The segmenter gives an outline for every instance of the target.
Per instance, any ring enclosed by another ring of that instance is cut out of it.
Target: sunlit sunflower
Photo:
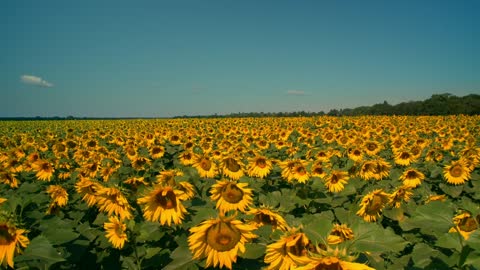
[[[443,174],[447,182],[447,183],[457,185],[463,184],[470,179],[470,171],[463,160],[459,160],[457,161],[453,161],[448,165],[444,167]]]
[[[119,220],[117,216],[110,216],[109,218],[109,222],[105,222],[103,226],[106,232],[106,237],[111,244],[112,244],[114,248],[119,249],[123,249],[124,245],[128,240],[126,232],[126,225],[120,220]]]
[[[194,158],[195,156],[193,152],[188,151],[184,151],[180,153],[178,158],[183,165],[188,166],[192,165],[194,162]]]
[[[145,157],[141,156],[138,156],[132,160],[131,163],[132,167],[136,170],[141,170],[145,169],[151,164],[151,160]]]
[[[348,173],[344,171],[336,170],[334,170],[330,172],[330,174],[326,177],[325,184],[326,188],[331,192],[340,192],[344,189],[344,185],[347,184],[349,177]]]
[[[477,215],[475,219],[469,212],[464,211],[463,212],[457,215],[453,218],[453,221],[456,226],[451,228],[449,231],[450,233],[455,232],[460,233],[466,241],[467,240],[468,240],[471,234],[476,231],[479,227],[480,221],[480,215]]]
[[[326,177],[327,173],[325,169],[326,166],[321,162],[318,161],[314,163],[311,168],[311,176],[314,177],[318,177],[323,179]]]
[[[161,222],[159,224],[171,226],[172,223],[177,224],[181,224],[184,217],[187,212],[179,197],[183,195],[183,191],[178,190],[169,186],[165,186],[158,184],[146,196],[142,197],[137,200],[138,204],[143,205],[143,215],[145,219],[154,222]]]
[[[124,181],[124,183],[132,186],[132,188],[136,190],[136,188],[142,185],[144,186],[148,186],[149,184],[145,179],[144,177],[130,177]]]
[[[248,175],[252,177],[265,178],[271,171],[273,167],[272,161],[263,156],[258,155],[253,158],[249,159],[249,164]]]
[[[164,156],[165,152],[165,148],[163,146],[157,145],[151,145],[149,148],[149,152],[151,157],[154,159],[158,159]]]
[[[221,166],[223,175],[228,177],[234,180],[237,180],[244,175],[244,168],[243,170],[244,165],[241,163],[239,158],[234,156],[235,155],[227,155],[226,157],[225,155],[221,162]]]
[[[362,179],[367,180],[373,179],[376,169],[376,165],[375,161],[369,160],[365,161],[364,161],[360,167],[360,169],[358,172],[358,174]]]
[[[402,202],[408,202],[413,194],[411,190],[412,186],[405,185],[398,187],[389,197],[389,204],[393,206],[394,208],[398,208],[400,207]]]
[[[7,265],[12,268],[14,268],[14,259],[15,255],[21,253],[23,248],[27,247],[30,242],[28,238],[24,235],[28,232],[26,230],[17,228],[15,224],[11,222],[5,217],[0,213],[0,264],[6,269]]]
[[[265,264],[266,263],[270,265],[266,269],[273,270],[286,270],[293,269],[301,264],[303,264],[307,258],[307,254],[308,252],[307,247],[310,242],[306,235],[298,230],[297,228],[292,228],[286,232],[278,241],[267,246],[266,253],[264,259]]]
[[[426,204],[433,201],[439,201],[443,202],[447,199],[445,194],[441,194],[443,195],[430,195],[425,201]]]
[[[301,161],[297,163],[297,165],[292,169],[293,173],[293,177],[292,180],[295,180],[299,182],[300,183],[306,183],[310,178],[310,174],[307,169],[307,165],[308,163],[304,161]]]
[[[5,198],[1,198],[0,196],[0,205],[7,201],[7,199]]]
[[[97,193],[101,188],[102,190],[103,186],[97,182],[93,181],[88,178],[80,178],[80,180],[75,183],[75,187],[78,194],[82,195],[82,200],[86,202],[89,207],[91,207],[97,203]]]
[[[356,214],[361,217],[368,222],[376,221],[380,215],[383,209],[389,201],[389,194],[385,193],[382,189],[377,189],[364,196],[360,204],[360,208]]]
[[[103,187],[96,192],[97,198],[97,203],[99,210],[108,213],[108,215],[115,215],[119,216],[121,220],[127,219],[131,219],[133,216],[131,212],[132,208],[128,202],[124,194],[118,188],[112,187],[106,188],[108,187]]]
[[[352,240],[354,238],[354,234],[352,229],[350,228],[345,224],[334,224],[334,225],[327,239],[328,244],[331,245],[336,245],[348,240]]]
[[[44,181],[50,181],[53,176],[53,174],[55,170],[51,163],[45,160],[40,159],[33,163],[32,166],[33,170],[37,173],[36,174],[37,179]]]
[[[347,153],[348,157],[352,160],[356,162],[360,162],[363,158],[363,153],[361,149],[357,148],[351,148]]]
[[[80,173],[84,176],[91,178],[95,178],[100,169],[100,163],[99,161],[91,160],[90,161],[83,164],[80,169]]]
[[[400,177],[400,181],[401,179],[403,181],[403,185],[409,187],[414,188],[420,185],[425,178],[424,174],[418,170],[413,168],[408,168],[410,169],[405,170]]]
[[[193,164],[192,164],[194,168],[196,168],[201,178],[214,178],[217,174],[217,167],[215,163],[206,155],[197,155]]]
[[[232,263],[236,262],[238,253],[245,253],[245,244],[257,236],[251,232],[257,228],[251,225],[244,224],[239,220],[234,219],[235,217],[226,218],[221,215],[219,218],[207,220],[196,226],[190,229],[191,234],[188,238],[189,248],[193,255],[193,259],[201,259],[206,258],[206,263],[205,267],[226,267],[232,270]]]
[[[441,149],[433,148],[435,149],[431,149],[428,151],[427,152],[425,156],[425,161],[433,161],[440,162],[444,157],[444,155]]]
[[[376,270],[364,264],[347,261],[345,261],[335,256],[313,256],[308,258],[306,265],[295,268],[295,270]]]
[[[49,207],[47,211],[47,214],[53,214],[57,208],[63,207],[67,204],[68,200],[68,194],[66,190],[62,187],[58,185],[50,185],[47,189],[47,194],[49,194],[51,199],[51,201]]]
[[[279,163],[280,168],[282,169],[281,174],[282,178],[290,182],[291,181],[294,179],[294,169],[297,165],[301,165],[301,164],[300,160],[296,159],[292,159],[294,160],[287,160],[280,162]]]
[[[404,151],[400,151],[395,155],[394,160],[394,162],[399,165],[405,166],[409,166],[415,159],[414,157],[409,151],[403,150]]]
[[[366,141],[364,144],[364,148],[363,148],[366,154],[370,156],[374,156],[378,154],[382,149],[381,145],[378,142],[374,141]]]
[[[375,164],[372,176],[375,180],[380,180],[385,178],[389,176],[391,167],[390,163],[386,161],[382,158],[377,158],[374,162],[376,163]]]
[[[248,211],[248,214],[253,215],[253,219],[250,223],[258,228],[264,225],[271,225],[273,229],[278,229],[282,231],[287,231],[289,227],[287,223],[283,217],[272,209],[268,207],[258,207],[260,208],[255,208]]]
[[[224,180],[220,181],[216,180],[218,181],[211,187],[211,194],[210,198],[214,201],[216,201],[216,208],[222,213],[224,213],[233,210],[238,210],[242,212],[246,212],[246,209],[254,202],[252,197],[253,191],[249,188],[245,188],[249,185],[246,183],[237,183],[233,181]]]
[[[11,187],[12,188],[18,188],[18,179],[16,178],[16,174],[13,173],[8,171],[1,171],[0,169],[0,183],[2,183]]]

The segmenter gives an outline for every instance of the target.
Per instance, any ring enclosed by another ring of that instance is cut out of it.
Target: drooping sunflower
[[[27,247],[30,242],[27,236],[24,235],[28,232],[26,230],[17,228],[16,225],[1,213],[0,214],[0,265],[6,268],[8,264],[8,266],[12,268],[14,267],[14,259],[15,255],[21,253],[23,248]]]
[[[291,160],[287,160],[280,162],[279,163],[280,168],[282,169],[281,174],[282,178],[287,181],[289,182],[293,180],[294,174],[294,170],[293,172],[294,167],[301,163],[300,162],[298,159],[295,159]]]
[[[253,203],[253,197],[252,199],[253,190],[249,188],[245,188],[249,185],[246,183],[239,183],[232,181],[224,180],[220,181],[216,180],[218,181],[211,187],[211,194],[210,198],[214,201],[216,201],[216,208],[219,209],[220,213],[224,213],[233,210],[238,210],[242,212],[246,212],[247,208]]]
[[[109,218],[109,222],[105,222],[104,224],[104,228],[106,231],[106,237],[113,246],[114,248],[119,249],[123,249],[124,245],[126,241],[127,243],[128,239],[126,232],[126,225],[116,216],[110,216]]]
[[[287,223],[283,217],[272,209],[264,206],[264,207],[255,208],[248,211],[248,214],[253,215],[253,220],[249,223],[257,227],[257,228],[264,225],[271,225],[273,229],[278,229],[282,231],[287,231],[289,227]]]
[[[339,170],[332,170],[329,175],[330,176],[326,177],[325,184],[326,188],[331,192],[339,192],[343,190],[344,189],[344,185],[347,184],[347,181],[349,177],[347,172]]]
[[[463,184],[470,179],[470,171],[466,165],[464,161],[464,160],[461,159],[457,161],[453,161],[448,165],[444,167],[443,174],[447,182],[447,183],[457,185]]]
[[[399,187],[391,194],[390,195],[389,199],[389,204],[393,206],[394,208],[398,208],[400,207],[402,202],[408,202],[411,198],[413,194],[414,193],[410,190],[414,187],[407,185],[403,185]]]
[[[270,265],[266,269],[273,270],[288,270],[293,269],[298,266],[304,263],[307,258],[308,249],[307,248],[310,242],[306,235],[302,232],[301,232],[296,228],[292,228],[285,233],[278,241],[267,246],[266,253],[264,259],[265,264],[266,263]]]
[[[405,170],[400,177],[401,178],[399,179],[403,181],[403,185],[409,187],[414,188],[420,185],[423,180],[425,179],[425,175],[421,172],[419,170],[412,168],[408,168],[410,169]]]
[[[376,168],[376,164],[375,162],[371,160],[366,160],[368,161],[364,161],[360,167],[358,174],[362,179],[367,180],[373,179],[374,177],[375,172]]]
[[[375,180],[380,180],[385,178],[389,176],[390,174],[391,164],[386,161],[382,158],[378,158],[375,160],[375,164],[372,176]]]
[[[343,260],[336,256],[311,256],[306,260],[307,264],[306,265],[295,268],[295,270],[354,270],[376,270],[364,264],[347,261]]]
[[[224,156],[221,162],[221,166],[223,175],[228,177],[234,180],[237,180],[244,175],[244,166],[241,162],[239,158],[234,156],[235,155],[228,155]]]
[[[131,212],[132,207],[128,202],[125,196],[120,189],[113,187],[103,187],[96,191],[97,199],[97,203],[99,210],[108,213],[108,215],[115,215],[119,216],[121,220],[127,219],[131,219],[133,216]]]
[[[457,215],[453,218],[453,221],[456,226],[451,228],[449,231],[450,233],[455,232],[460,233],[466,241],[467,240],[468,240],[471,234],[476,231],[479,227],[480,221],[480,214],[475,217],[474,217],[468,212],[467,211],[463,211],[463,212]]]
[[[59,185],[50,185],[47,189],[46,193],[47,192],[50,196],[51,200],[49,207],[47,211],[48,214],[53,214],[58,207],[63,207],[67,204],[68,200],[68,194],[66,190],[62,187]]]
[[[394,160],[394,162],[399,165],[406,166],[408,166],[415,160],[413,155],[408,151],[406,150],[402,150],[404,151],[400,151],[395,155]]]
[[[248,175],[252,177],[265,178],[271,171],[273,167],[273,165],[271,161],[264,156],[263,156],[258,155],[253,158],[249,159],[249,164]]]
[[[348,240],[352,240],[354,238],[354,234],[352,229],[350,228],[345,224],[334,224],[334,225],[327,239],[328,244],[331,245],[336,245]]]
[[[360,204],[360,208],[356,214],[361,217],[368,222],[376,221],[380,215],[383,209],[389,201],[389,194],[385,193],[382,189],[378,189],[371,192],[364,196]]]
[[[50,181],[53,176],[53,174],[55,170],[51,163],[45,160],[40,159],[38,160],[32,164],[32,169],[36,172],[36,176],[39,180],[44,181]]]
[[[431,195],[425,200],[425,204],[426,204],[433,201],[441,201],[443,202],[447,200],[445,199],[447,199],[445,194],[441,194],[443,195]]]
[[[18,179],[16,178],[16,174],[13,173],[9,171],[1,171],[0,169],[0,183],[2,183],[11,187],[12,188],[17,188],[18,186]]]
[[[232,263],[236,262],[238,253],[245,253],[245,244],[258,236],[251,232],[257,228],[255,226],[244,224],[240,220],[236,220],[234,216],[227,218],[221,215],[219,218],[207,220],[196,226],[190,229],[191,234],[188,238],[189,248],[193,255],[193,259],[202,259],[206,257],[206,267],[226,267],[232,270]]]
[[[103,186],[97,182],[93,181],[88,178],[80,178],[80,180],[75,183],[75,187],[78,194],[82,196],[82,200],[86,202],[89,207],[90,207],[94,206],[97,202],[97,193],[101,188],[102,190]]]
[[[159,184],[155,186],[153,190],[145,196],[140,198],[137,200],[138,204],[143,205],[143,215],[145,219],[154,222],[158,222],[163,225],[167,224],[170,227],[172,223],[177,224],[181,224],[185,215],[187,212],[186,208],[184,207],[180,198],[184,193],[177,189]]]
[[[217,165],[206,155],[197,155],[193,164],[191,165],[195,168],[196,168],[201,178],[212,178],[216,176],[217,174]]]

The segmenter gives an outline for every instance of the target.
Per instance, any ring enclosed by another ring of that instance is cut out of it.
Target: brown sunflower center
[[[238,172],[241,168],[237,161],[235,159],[231,158],[227,158],[223,161],[225,162],[225,166],[229,171],[234,172]]]
[[[261,168],[265,168],[267,164],[266,165],[266,160],[263,158],[258,158],[255,163],[256,165],[257,166]]]
[[[201,168],[206,171],[209,171],[211,167],[211,161],[207,159],[206,160],[205,158],[201,160],[200,165]]]
[[[274,226],[278,225],[276,219],[271,216],[267,214],[263,213],[259,212],[261,213],[256,214],[254,218],[254,221],[258,223],[266,224]]]
[[[50,165],[48,162],[44,162],[46,163],[43,163],[41,167],[42,171],[49,171],[51,170],[51,166]]]
[[[305,175],[306,173],[306,169],[302,166],[300,166],[296,168],[296,173],[300,175]]]
[[[230,203],[234,203],[233,204],[240,202],[243,198],[244,193],[243,192],[235,183],[228,183],[227,186],[224,187],[221,194],[223,199]]]
[[[163,148],[158,147],[154,147],[152,150],[152,154],[154,154],[155,155],[163,152],[162,149]]]
[[[1,225],[0,226],[0,246],[7,245],[8,245],[13,241],[13,237],[9,232],[9,228],[7,225],[3,224]]]
[[[161,190],[163,191],[157,193],[156,198],[157,203],[163,207],[161,208],[167,209],[171,209],[176,207],[177,205],[176,195],[175,195],[174,191],[170,189],[171,190]]]
[[[97,144],[96,141],[89,141],[87,144],[88,147],[93,147],[91,148],[96,147]]]
[[[451,168],[450,169],[450,174],[454,177],[459,177],[463,174],[463,170],[462,166],[457,164],[458,165],[456,165]]]
[[[332,174],[331,179],[330,177],[330,182],[333,184],[335,184],[339,182],[339,180],[340,180],[338,175],[336,174]]]
[[[366,146],[369,151],[373,151],[377,149],[377,145],[374,143],[367,143],[367,144]]]
[[[407,172],[406,177],[408,179],[415,179],[419,177],[418,173],[415,171],[411,170]]]
[[[317,270],[340,270],[344,269],[341,265],[337,257],[331,257],[329,258],[325,258],[323,259],[316,265],[314,269]]]
[[[216,250],[221,252],[228,251],[234,248],[241,239],[241,234],[238,229],[237,229],[229,223],[223,222],[223,221],[214,225],[207,230],[206,235],[206,240],[209,246]]]
[[[323,174],[324,170],[323,172],[323,168],[319,167],[315,167],[313,170],[313,173],[316,174]]]
[[[461,220],[458,226],[462,231],[469,232],[476,230],[478,227],[478,225],[476,221],[473,217],[468,217]]]
[[[407,152],[403,152],[400,154],[400,158],[403,159],[409,159],[410,158],[410,154]]]

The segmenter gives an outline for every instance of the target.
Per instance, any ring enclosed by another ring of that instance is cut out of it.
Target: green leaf
[[[76,229],[80,234],[86,238],[91,241],[95,240],[96,237],[100,234],[98,230],[90,227],[88,223],[83,223],[79,225],[78,225]]]
[[[277,207],[280,203],[282,200],[282,196],[280,192],[278,191],[274,191],[266,194],[267,195],[261,194],[259,196],[259,202],[264,205],[272,207]]]
[[[246,243],[245,245],[246,249],[245,253],[240,255],[242,258],[251,259],[257,259],[261,257],[265,254],[266,246],[261,244],[253,243]]]
[[[333,223],[333,214],[330,212],[323,212],[325,213],[313,215],[303,222],[304,225],[303,230],[311,242],[315,243],[326,243],[326,240],[333,226],[332,221]]]
[[[450,249],[453,249],[459,252],[461,252],[462,248],[462,245],[460,241],[459,237],[463,237],[457,233],[446,233],[439,237],[435,244],[437,246]]]
[[[474,252],[469,253],[467,258],[465,259],[464,264],[464,265],[468,265],[473,267],[473,269],[480,269],[480,252],[476,251]]]
[[[154,247],[152,248],[147,248],[146,250],[145,259],[149,259],[158,254],[162,249],[163,248],[158,247]]]
[[[407,231],[411,230],[415,228],[420,228],[424,233],[429,234],[446,233],[449,229],[449,228],[454,226],[452,219],[453,215],[453,210],[449,204],[442,202],[437,201],[433,201],[425,205],[417,207],[411,218],[407,219],[399,223],[402,229]]]
[[[467,245],[471,247],[471,248],[480,252],[480,231],[478,228],[476,231],[471,234],[466,242]]]
[[[353,241],[352,248],[359,252],[370,252],[372,253],[377,252],[381,253],[390,252],[399,252],[403,250],[408,243],[401,237],[397,235],[389,228],[384,228],[375,223],[368,223],[361,221],[358,224],[352,225],[352,228],[355,233],[355,237]]]
[[[195,262],[192,257],[192,255],[188,247],[189,246],[178,246],[171,254],[170,258],[174,260],[162,269],[167,270],[185,270],[198,269],[198,268],[195,264]]]
[[[165,232],[161,231],[160,228],[161,227],[159,223],[151,222],[147,221],[145,222],[139,223],[138,229],[135,229],[139,234],[136,239],[136,241],[140,242],[155,241],[159,241],[165,234]]]
[[[456,198],[460,196],[460,195],[463,191],[464,187],[463,185],[456,186],[452,185],[447,185],[443,183],[440,183],[439,186],[445,193],[449,195],[453,198]]]
[[[70,229],[56,228],[50,228],[44,231],[44,233],[45,237],[54,245],[58,245],[72,241],[76,239],[81,234],[74,232],[74,231]]]
[[[24,253],[15,257],[15,261],[21,261],[25,262],[30,261],[38,261],[47,268],[58,262],[66,261],[61,255],[52,245],[48,239],[44,235],[40,235],[32,239],[30,243],[24,251]]]
[[[440,252],[423,243],[419,243],[414,246],[412,253],[412,259],[414,263],[414,266],[420,268],[424,268],[430,264],[432,260],[432,256],[434,258],[438,256],[439,253]]]

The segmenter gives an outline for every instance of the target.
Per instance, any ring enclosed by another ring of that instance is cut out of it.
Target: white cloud
[[[287,95],[305,95],[305,92],[301,90],[288,90],[287,93]]]
[[[53,87],[53,84],[45,80],[40,77],[35,76],[31,75],[22,75],[20,78],[23,83],[37,86],[46,87]]]

